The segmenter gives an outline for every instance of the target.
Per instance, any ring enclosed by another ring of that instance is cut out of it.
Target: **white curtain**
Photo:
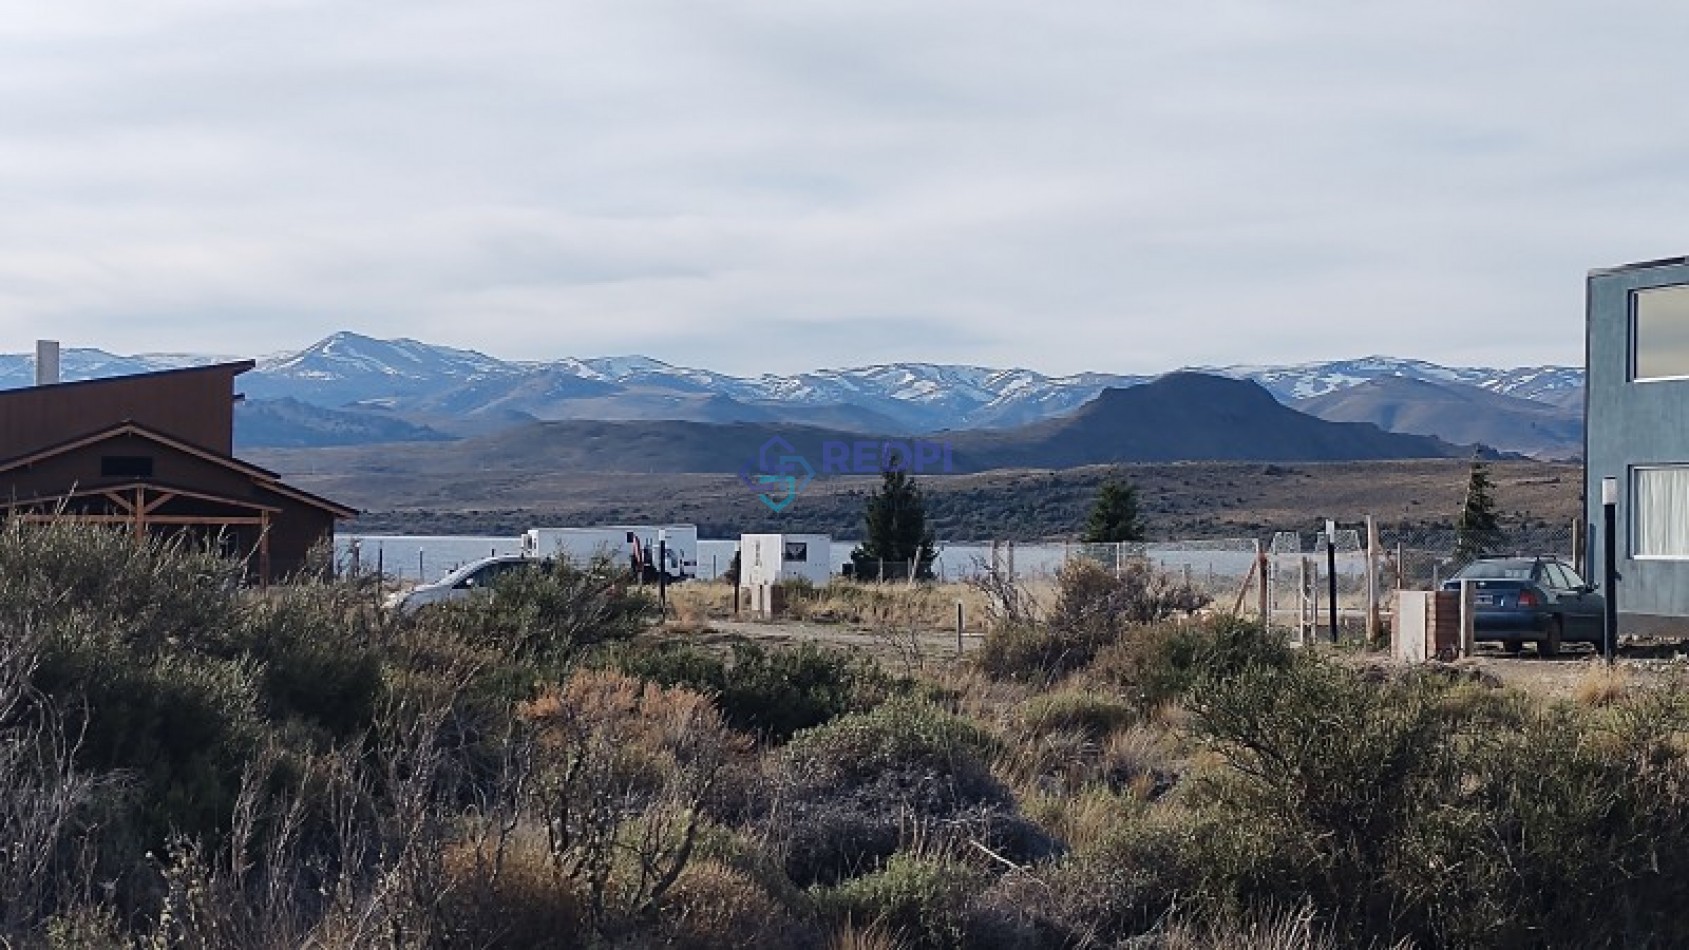
[[[1637,556],[1660,556],[1689,557],[1689,466],[1634,469],[1633,514],[1633,554]]]

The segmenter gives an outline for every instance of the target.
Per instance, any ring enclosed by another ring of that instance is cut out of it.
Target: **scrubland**
[[[986,582],[976,591],[980,645],[965,658],[697,642],[710,620],[709,594],[668,618],[606,565],[510,579],[489,600],[394,618],[379,610],[379,579],[298,579],[257,592],[240,585],[240,567],[193,550],[85,528],[0,529],[0,937],[19,947],[488,947],[854,948],[1676,946],[1689,942],[1678,908],[1689,893],[1689,691],[1603,674],[1564,699],[1516,691],[1448,667],[1399,668],[1356,654],[1293,649],[1243,621],[1197,614],[1190,593],[1144,569],[1113,575],[1076,563],[1041,597]],[[948,594],[841,588],[793,593],[815,623],[853,611],[891,626],[955,608]]]

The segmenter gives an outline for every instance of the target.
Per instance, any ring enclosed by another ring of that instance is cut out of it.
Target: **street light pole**
[[[1610,666],[1615,659],[1618,630],[1616,550],[1618,479],[1614,477],[1604,477],[1601,484],[1603,513],[1603,564],[1604,626],[1603,650],[1605,660]]]

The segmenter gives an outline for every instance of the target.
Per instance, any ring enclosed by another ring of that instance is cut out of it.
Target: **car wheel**
[[[1563,620],[1559,617],[1553,617],[1550,621],[1543,639],[1538,642],[1538,653],[1544,657],[1553,657],[1559,655],[1563,631]]]
[[[1519,655],[1522,651],[1523,645],[1523,641],[1518,639],[1504,640],[1502,645],[1505,652],[1510,655]]]

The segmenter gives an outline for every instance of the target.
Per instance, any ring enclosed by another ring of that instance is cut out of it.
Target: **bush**
[[[660,619],[654,599],[641,589],[630,585],[628,573],[605,557],[581,567],[561,557],[547,570],[512,571],[499,576],[489,598],[450,603],[419,613],[418,624],[436,626],[469,644],[494,648],[518,663],[543,673],[561,671],[584,649],[601,643],[630,640]]]
[[[1130,625],[1152,623],[1180,613],[1188,614],[1208,604],[1211,599],[1182,583],[1176,583],[1142,559],[1130,559],[1112,572],[1091,561],[1081,559],[1067,562],[1058,573],[1058,595],[1048,623],[1054,628],[1089,633],[1093,638],[1112,639]]]
[[[801,930],[789,914],[754,880],[742,872],[711,860],[695,861],[685,868],[662,904],[659,926],[665,939],[663,945],[683,950],[778,950],[800,947]]]
[[[273,588],[244,614],[237,635],[245,652],[260,664],[259,683],[264,708],[270,719],[301,719],[324,731],[332,739],[343,740],[369,727],[382,690],[382,654],[373,641],[371,627],[383,621],[353,587],[340,584],[312,583]]]
[[[1120,641],[1131,629],[1163,619],[1173,614],[1192,611],[1206,604],[1208,599],[1184,585],[1176,585],[1141,561],[1128,562],[1117,574],[1088,561],[1076,559],[1065,564],[1058,575],[1058,597],[1049,618],[1041,625],[1026,623],[1001,625],[987,634],[978,657],[979,666],[992,677],[1047,682],[1089,665],[1101,650]]]
[[[1590,713],[1570,704],[1524,710],[1504,697],[1490,701],[1442,676],[1416,675],[1381,681],[1326,661],[1301,659],[1281,670],[1256,665],[1228,681],[1206,681],[1196,692],[1197,729],[1225,755],[1230,769],[1202,784],[1210,813],[1232,830],[1203,860],[1209,875],[1198,893],[1241,896],[1253,907],[1292,906],[1307,900],[1346,945],[1410,940],[1419,945],[1513,946],[1540,943],[1543,935],[1578,946],[1650,946],[1676,927],[1665,909],[1685,897],[1689,859],[1689,703],[1669,694]],[[1448,868],[1460,868],[1461,888],[1447,888]]]
[[[0,618],[15,626],[44,627],[73,637],[99,631],[110,635],[115,645],[139,657],[149,657],[166,648],[189,649],[220,648],[235,618],[236,596],[243,572],[241,563],[222,559],[182,538],[138,544],[129,532],[67,522],[31,525],[9,520],[0,530]]]
[[[958,782],[971,783],[986,779],[985,759],[998,747],[995,739],[974,723],[925,702],[909,699],[894,699],[868,712],[850,715],[823,726],[800,732],[786,748],[785,761],[790,772],[805,784],[832,787],[860,784],[888,771],[917,770],[943,775]]]
[[[1158,624],[1139,628],[1100,651],[1084,676],[1087,680],[1124,692],[1141,713],[1180,700],[1202,677],[1227,678],[1257,665],[1280,670],[1290,664],[1294,653],[1281,635],[1267,633],[1256,623],[1228,617],[1217,617],[1200,624]]]
[[[1026,702],[1021,712],[1022,725],[1030,736],[1039,737],[1066,731],[1079,732],[1092,741],[1100,740],[1116,730],[1131,723],[1136,717],[1131,706],[1113,697],[1077,689],[1067,689],[1035,696]]]
[[[895,689],[892,681],[871,659],[807,643],[771,650],[752,643],[735,643],[728,661],[691,645],[673,644],[619,651],[610,662],[623,672],[669,686],[681,685],[711,695],[731,726],[783,743],[798,731],[830,722],[847,713],[864,711],[884,700]]]
[[[950,950],[971,945],[966,928],[967,909],[972,899],[990,884],[990,874],[952,859],[923,857],[899,852],[880,870],[817,893],[824,914],[855,927],[874,926],[888,931],[908,947],[926,950]]]
[[[868,712],[849,715],[823,726],[800,732],[785,749],[780,764],[786,786],[785,809],[771,820],[772,836],[781,843],[787,873],[796,884],[829,883],[877,870],[883,861],[913,839],[961,847],[971,840],[1021,862],[1046,857],[1058,847],[1045,832],[1016,814],[1010,794],[992,774],[988,760],[997,753],[999,742],[976,725],[925,702],[900,696]]]

